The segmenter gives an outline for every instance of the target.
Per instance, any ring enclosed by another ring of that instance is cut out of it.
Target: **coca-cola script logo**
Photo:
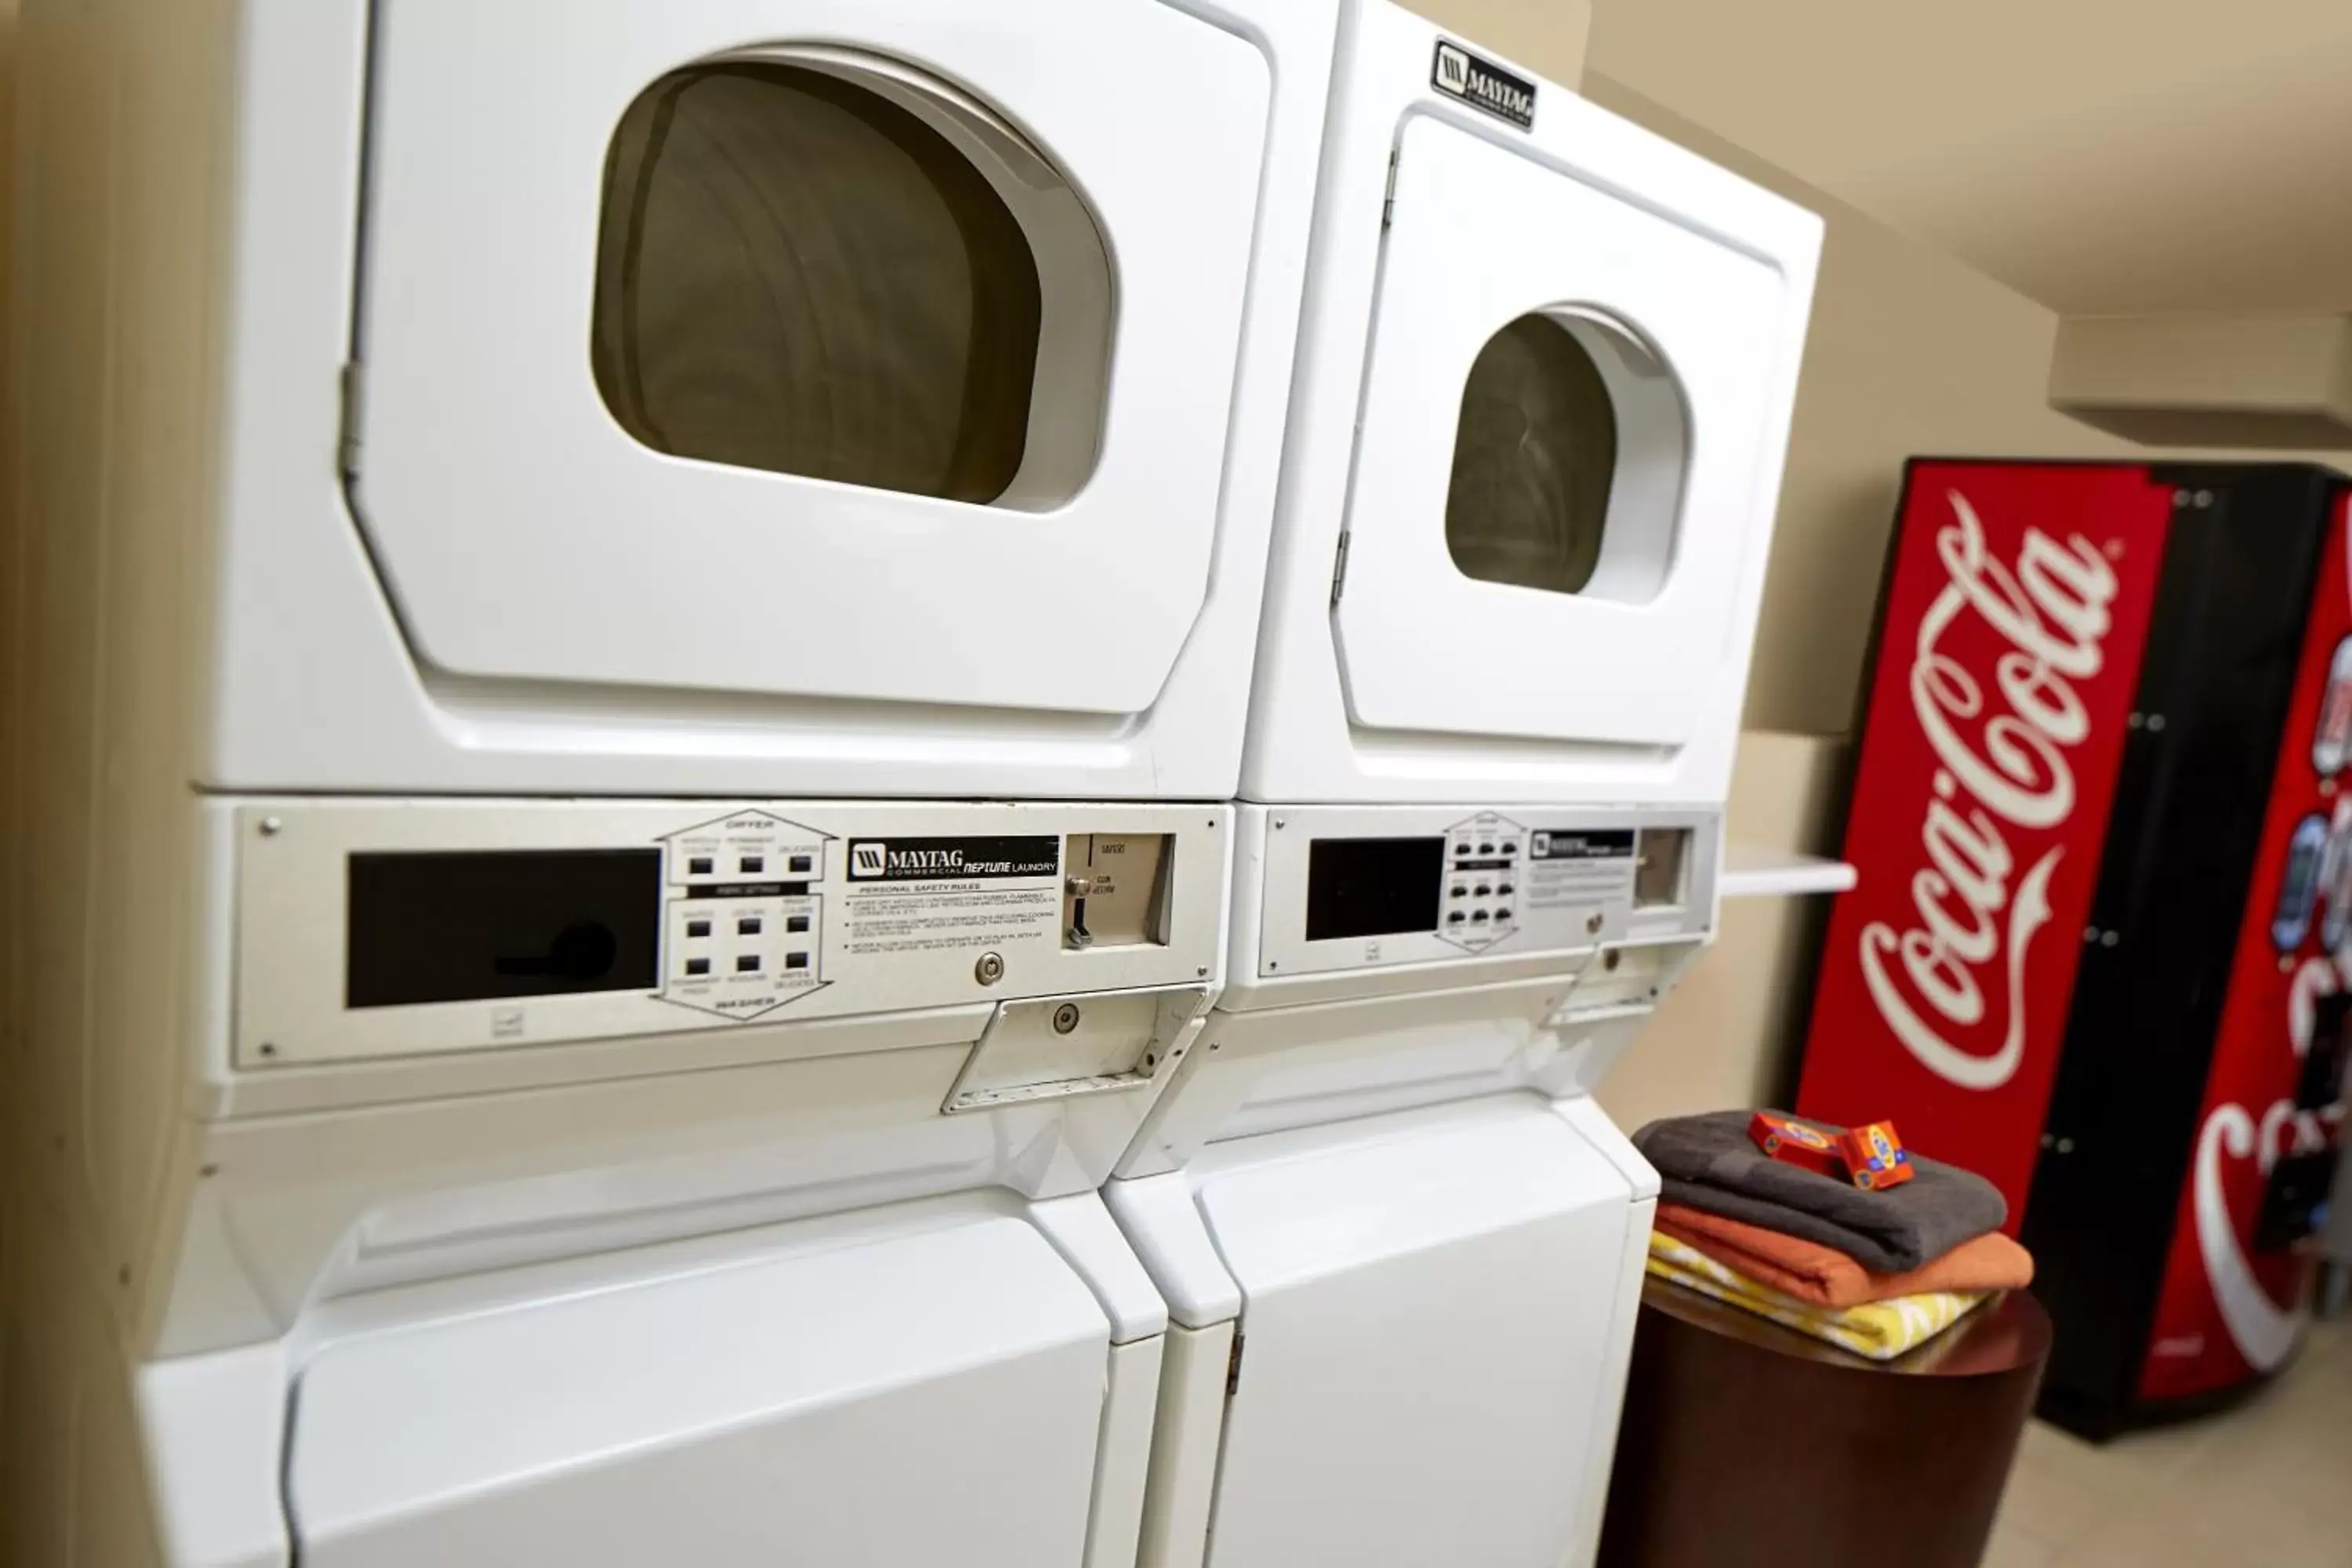
[[[2261,1283],[2244,1250],[2224,1186],[2224,1160],[2252,1161],[2265,1181],[2283,1154],[2323,1151],[2337,1135],[2346,1115],[2342,1103],[2312,1112],[2282,1097],[2270,1105],[2258,1121],[2242,1102],[2220,1104],[2209,1116],[2199,1134],[2193,1176],[2193,1210],[2200,1253],[2212,1297],[2231,1339],[2249,1365],[2266,1373],[2281,1364],[2293,1349],[2302,1319],[2297,1311],[2277,1306]],[[2298,966],[2287,991],[2286,1042],[2299,1063],[2311,1049],[2318,999],[2341,990],[2352,976],[2352,946],[2335,953],[2310,958]]]
[[[2064,825],[2074,808],[2077,789],[2068,756],[2090,733],[2090,719],[2074,685],[2099,673],[2118,581],[2101,549],[2077,534],[2062,545],[2036,529],[2026,531],[2014,567],[1990,558],[1981,521],[1967,498],[1948,491],[1955,520],[1937,535],[1937,553],[1950,579],[1920,622],[1909,678],[1912,705],[1937,763],[1920,831],[1927,861],[1910,879],[1917,924],[1899,931],[1882,921],[1863,930],[1858,952],[1868,989],[1885,1024],[1918,1061],[1948,1081],[1976,1091],[1998,1089],[2015,1074],[2026,1046],[2023,989],[2030,944],[2052,916],[2047,889],[2063,852],[2053,845],[2011,886],[2018,861],[2009,832],[2042,836]],[[2005,647],[1988,672],[2004,708],[1991,710],[1983,679],[1944,647],[1945,635],[1970,614],[1998,633]],[[2000,990],[1998,1012],[1987,1001],[1987,978]]]

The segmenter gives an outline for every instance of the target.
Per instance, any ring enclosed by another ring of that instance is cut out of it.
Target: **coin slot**
[[[1686,827],[1644,829],[1639,834],[1634,887],[1635,909],[1670,908],[1684,903],[1685,877],[1693,831]]]
[[[1165,835],[1095,834],[1066,836],[1064,846],[1063,946],[1069,950],[1165,944],[1171,891],[1171,837]]]

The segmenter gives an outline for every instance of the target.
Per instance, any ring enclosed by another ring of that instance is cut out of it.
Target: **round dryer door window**
[[[638,441],[677,456],[982,504],[1003,496],[1024,467],[1039,351],[1043,293],[1038,259],[1019,219],[979,165],[928,119],[868,87],[803,66],[745,60],[674,73],[639,98],[622,123],[608,161],[593,331],[593,371],[609,408]],[[1097,274],[1108,274],[1098,241],[1078,235]]]
[[[1591,354],[1559,323],[1539,314],[1518,317],[1489,341],[1472,366],[1464,395],[1445,516],[1446,543],[1457,567],[1473,578],[1560,593],[1579,593],[1590,583],[1598,563],[1616,458],[1617,419],[1607,386]]]
[[[351,498],[405,637],[437,692],[466,695],[552,683],[664,711],[719,692],[771,700],[756,719],[897,731],[898,706],[1085,718],[1089,744],[1165,690],[1210,598],[1276,79],[1267,47],[1173,0],[1009,0],[979,23],[972,0],[404,0],[382,8],[371,51],[368,195],[347,458]]]

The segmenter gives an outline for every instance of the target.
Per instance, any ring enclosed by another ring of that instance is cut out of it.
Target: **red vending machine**
[[[2304,1240],[2322,1219],[2343,1122],[2345,1025],[2352,1007],[2352,573],[2345,479],[2308,465],[2173,466],[1919,460],[1907,468],[1843,852],[1861,879],[1833,908],[1819,971],[1797,1109],[1841,1123],[1894,1118],[1909,1147],[1980,1171],[2004,1191],[2057,1329],[2042,1414],[2090,1436],[2223,1396],[2281,1367],[2296,1346],[2310,1271]]]

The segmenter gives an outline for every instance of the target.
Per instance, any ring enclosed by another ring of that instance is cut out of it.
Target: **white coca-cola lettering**
[[[2252,1157],[2265,1176],[2276,1159],[2275,1128],[2267,1115],[2261,1130],[2242,1105],[2221,1105],[2209,1118],[2200,1136],[2195,1163],[2193,1205],[2200,1253],[2215,1303],[2231,1340],[2250,1366],[2264,1373],[2279,1365],[2292,1350],[2300,1323],[2297,1314],[2281,1309],[2262,1287],[2241,1245],[2222,1183],[2223,1155],[2241,1160]],[[2284,1111],[2290,1122],[2294,1115],[2292,1106],[2279,1101],[2272,1112]]]
[[[2257,1174],[2266,1180],[2281,1157],[2326,1149],[2344,1116],[2341,1104],[2314,1112],[2283,1098],[2273,1101],[2258,1122],[2242,1103],[2217,1106],[2200,1133],[2194,1174],[2193,1208],[2200,1254],[2212,1297],[2232,1342],[2250,1366],[2265,1373],[2278,1366],[2291,1351],[2300,1324],[2299,1314],[2278,1306],[2259,1281],[2243,1248],[2224,1186],[2224,1157],[2254,1161]],[[2286,1044],[2298,1063],[2309,1054],[2315,1023],[2317,1000],[2342,988],[2336,959],[2324,954],[2303,961],[2291,979],[2286,993]]]
[[[1951,580],[1919,622],[1908,685],[1914,710],[1937,764],[1920,833],[1927,863],[1909,882],[1918,924],[1899,931],[1884,921],[1864,929],[1858,952],[1867,988],[1891,1031],[1923,1065],[1955,1085],[1979,1090],[1998,1089],[2017,1072],[2026,1044],[2022,995],[2030,943],[2052,915],[2047,891],[2064,848],[2053,846],[2034,860],[2011,895],[2009,878],[2018,863],[2001,826],[2042,833],[2064,824],[2076,805],[2075,778],[2065,753],[2089,737],[2092,719],[2074,683],[2099,674],[2118,583],[2104,552],[2079,534],[2060,544],[2038,530],[2027,530],[2014,570],[1990,556],[1982,521],[1963,494],[1947,492],[1955,520],[1937,535],[1937,554]],[[1971,610],[2010,645],[1991,666],[1992,685],[2008,710],[1990,717],[1983,682],[1941,645],[1946,633]],[[1978,972],[1990,963],[2002,987],[2003,1037],[1990,1052],[1956,1044],[1948,1034],[1977,1029],[1991,1015]]]

